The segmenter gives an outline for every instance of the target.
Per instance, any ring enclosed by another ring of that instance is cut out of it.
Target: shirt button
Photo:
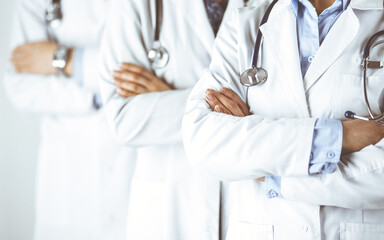
[[[308,62],[312,63],[314,59],[314,56],[310,56],[309,58],[308,56]]]
[[[307,225],[304,225],[303,227],[303,231],[306,232],[308,232],[309,229]]]
[[[272,190],[270,190],[268,194],[269,196],[269,198],[274,198],[278,197],[278,193],[276,191]]]
[[[330,151],[330,152],[327,153],[327,158],[329,159],[333,159],[335,157],[335,153]]]

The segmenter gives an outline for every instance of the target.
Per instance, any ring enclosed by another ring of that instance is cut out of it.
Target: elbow
[[[31,104],[33,103],[33,99],[28,99],[28,95],[22,92],[19,86],[16,82],[15,79],[9,79],[6,75],[4,80],[5,86],[5,90],[8,101],[9,100],[13,107],[17,109],[18,111],[27,112],[31,111]]]

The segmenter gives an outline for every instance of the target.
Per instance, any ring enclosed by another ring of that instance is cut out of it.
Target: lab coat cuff
[[[281,177],[275,176],[266,176],[265,179],[265,191],[268,198],[273,198],[282,197],[281,190]]]
[[[328,174],[334,172],[340,159],[342,146],[343,132],[341,121],[337,120],[321,118],[316,121],[314,130],[313,137],[311,152],[309,162],[309,168],[308,170],[309,174]]]

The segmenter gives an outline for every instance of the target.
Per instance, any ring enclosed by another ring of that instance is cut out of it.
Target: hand
[[[31,43],[27,43],[19,46],[14,49],[11,56],[11,62],[14,68],[17,73],[24,73],[35,74],[48,75],[56,73],[56,69],[52,66],[52,62],[55,50],[58,48],[58,44],[47,42],[33,42]],[[64,72],[68,76],[72,75],[72,67],[73,49],[71,49]]]
[[[255,179],[260,182],[265,182],[265,177],[260,177],[262,178]]]
[[[360,120],[346,120],[342,121],[343,129],[343,138],[342,155],[348,154],[359,151],[367,146],[376,144],[384,138],[384,126],[376,123],[377,122],[368,122]]]
[[[234,92],[230,89],[223,87],[219,92],[211,89],[207,89],[206,94],[206,100],[209,105],[213,111],[227,114],[239,117],[242,117],[250,115],[249,109],[242,99]]]
[[[115,71],[112,73],[115,83],[118,88],[116,92],[121,96],[126,98],[134,96],[145,93],[167,91],[173,89],[161,79],[157,77],[150,72],[144,68],[133,64],[127,63],[123,63],[120,65],[121,71]]]

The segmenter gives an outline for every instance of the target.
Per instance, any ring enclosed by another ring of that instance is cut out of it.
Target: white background
[[[5,66],[8,62],[10,49],[8,48],[11,34],[15,8],[17,0],[0,0],[0,240],[31,240],[33,235],[34,203],[34,189],[36,165],[38,136],[39,131],[38,126],[38,120],[36,115],[25,114],[15,111],[5,96],[3,77]]]

